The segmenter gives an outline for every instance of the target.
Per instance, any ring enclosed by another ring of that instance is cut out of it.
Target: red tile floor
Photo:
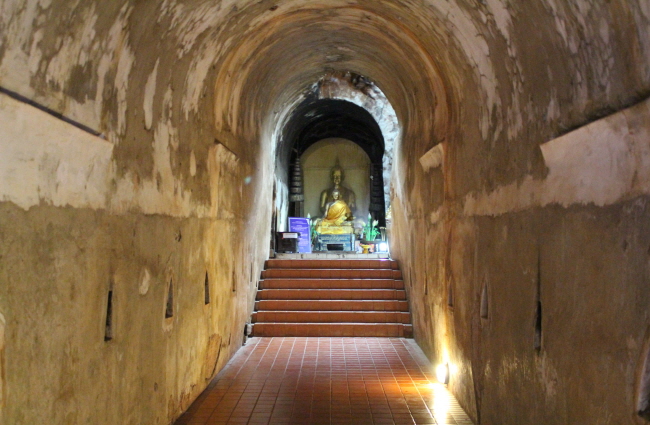
[[[240,350],[178,421],[175,425],[226,424],[429,424],[472,425],[471,421],[445,387],[436,383],[432,368],[413,339],[395,338],[328,338],[270,337],[266,338],[253,338]]]

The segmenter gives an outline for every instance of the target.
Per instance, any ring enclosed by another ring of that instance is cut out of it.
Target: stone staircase
[[[266,262],[266,268],[262,274],[252,319],[253,325],[253,336],[374,337],[412,337],[412,325],[401,272],[396,261],[384,259],[343,259],[271,259]]]

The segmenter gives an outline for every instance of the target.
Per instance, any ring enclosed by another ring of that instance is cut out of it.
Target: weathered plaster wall
[[[106,423],[167,423],[182,412],[240,346],[265,252],[268,202],[259,201],[256,209],[252,197],[258,192],[245,182],[246,165],[219,143],[210,147],[206,156],[188,164],[187,179],[192,179],[192,167],[204,166],[208,172],[209,204],[196,206],[189,195],[180,196],[182,184],[170,174],[168,136],[162,138],[161,156],[154,159],[154,170],[160,170],[147,182],[117,176],[113,145],[31,107],[0,94],[1,217],[0,224],[0,311],[4,317],[0,351],[1,423],[97,423],[98,416]],[[108,292],[112,290],[113,340],[104,342]],[[170,280],[174,289],[174,317],[165,320],[165,308]],[[206,273],[209,281],[210,303],[204,304]]]
[[[195,52],[189,52],[199,34],[191,34],[198,20],[178,11],[178,4],[135,5],[130,3],[9,1],[0,2],[0,86],[49,109],[51,114],[0,93],[0,316],[0,423],[101,423],[168,424],[187,407],[240,346],[255,294],[255,285],[268,250],[273,146],[253,134],[216,134],[214,122],[214,79],[197,71]],[[104,342],[109,290],[112,294],[112,340]],[[173,283],[174,316],[165,319],[169,282]],[[54,113],[88,128],[91,133],[55,117]],[[205,274],[209,281],[210,303],[205,305]]]
[[[185,408],[241,344],[243,333],[242,325],[248,313],[246,294],[251,290],[246,279],[237,277],[236,256],[230,253],[238,235],[223,232],[229,225],[227,220],[183,220],[170,217],[130,214],[118,216],[99,211],[44,206],[26,211],[4,203],[2,210],[3,221],[1,254],[5,265],[0,272],[3,285],[2,310],[6,320],[4,423],[166,423]],[[104,342],[108,292],[112,291],[112,340]],[[174,317],[165,319],[165,309],[169,281],[174,287]],[[204,285],[206,272],[209,277],[211,303],[204,304]]]
[[[557,423],[637,423],[634,392],[647,340],[647,153],[648,105],[610,115],[647,97],[650,92],[650,10],[646,0],[509,2],[357,0],[210,1],[198,0],[130,1],[0,0],[0,86],[93,130],[97,137],[4,95],[0,96],[0,318],[0,423],[87,422],[92,408],[93,422],[166,424],[178,415],[236,349],[254,294],[254,281],[268,248],[278,127],[304,93],[329,72],[353,72],[374,81],[392,106],[399,128],[392,165],[393,253],[402,263],[411,296],[416,338],[431,358],[452,364],[451,388],[471,415],[484,424]],[[103,342],[107,291],[114,290],[114,339]],[[543,306],[541,349],[533,348],[537,298]],[[168,281],[175,287],[175,317],[163,319]],[[202,294],[206,270],[215,300],[205,307]],[[480,297],[487,292],[488,318],[480,318]],[[284,188],[277,187],[276,205],[283,205]],[[607,115],[593,127],[580,127]]]
[[[403,141],[398,157],[399,167],[393,202],[393,254],[401,260],[409,289],[416,339],[435,362],[449,362],[451,370],[450,386],[474,418],[482,424],[646,423],[636,415],[637,391],[648,344],[648,232],[647,185],[650,115],[646,99],[650,88],[648,47],[647,3],[536,2],[518,6],[492,0],[472,10],[442,2],[460,35],[458,40],[474,69],[457,68],[448,79],[466,74],[465,86],[453,84],[450,131],[440,148],[432,149],[432,144]],[[535,348],[538,300],[541,305],[541,347]],[[487,311],[481,315],[483,297]]]

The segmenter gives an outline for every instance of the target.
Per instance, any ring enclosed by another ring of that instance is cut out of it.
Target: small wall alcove
[[[370,159],[363,149],[357,144],[346,139],[338,138],[327,138],[312,145],[301,155],[301,160],[304,182],[304,212],[312,217],[319,217],[323,214],[320,208],[320,194],[331,186],[330,174],[332,167],[338,164],[345,171],[343,185],[354,191],[356,198],[355,217],[367,217],[369,210],[370,188]]]

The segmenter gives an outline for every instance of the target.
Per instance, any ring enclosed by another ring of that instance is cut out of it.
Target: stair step
[[[295,278],[293,279],[280,278],[268,278],[260,281],[259,289],[404,289],[404,284],[402,280],[384,279],[306,279]]]
[[[336,322],[347,323],[399,323],[406,324],[410,323],[410,313],[406,312],[378,311],[258,311],[253,314],[253,323],[266,322],[284,322],[307,323],[332,323]]]
[[[273,278],[310,278],[325,279],[329,278],[336,279],[402,279],[402,275],[400,270],[386,269],[342,269],[330,268],[314,269],[292,268],[273,268],[262,271],[262,279]]]
[[[265,289],[257,291],[257,300],[268,300],[272,299],[279,300],[288,300],[292,299],[307,300],[406,300],[406,294],[404,290],[392,289]]]
[[[300,268],[309,269],[323,269],[327,268],[344,269],[389,269],[398,270],[398,264],[396,260],[378,259],[365,260],[357,259],[271,259],[266,261],[265,269],[272,269],[278,268],[287,269],[296,269]]]
[[[283,310],[281,311],[304,311],[308,310],[327,311],[392,311],[409,312],[408,301],[382,300],[286,300],[274,299],[256,301],[255,306],[255,311]]]
[[[412,337],[412,325],[404,285],[397,261],[385,259],[341,259],[271,259],[266,262],[266,268],[262,273],[252,318],[254,336],[290,336],[353,337],[357,336],[380,337]]]
[[[308,337],[312,336],[327,337],[412,337],[412,325],[399,323],[293,323],[271,322],[263,322],[261,323],[256,323],[253,328],[253,335],[261,337],[266,336],[287,336]]]

